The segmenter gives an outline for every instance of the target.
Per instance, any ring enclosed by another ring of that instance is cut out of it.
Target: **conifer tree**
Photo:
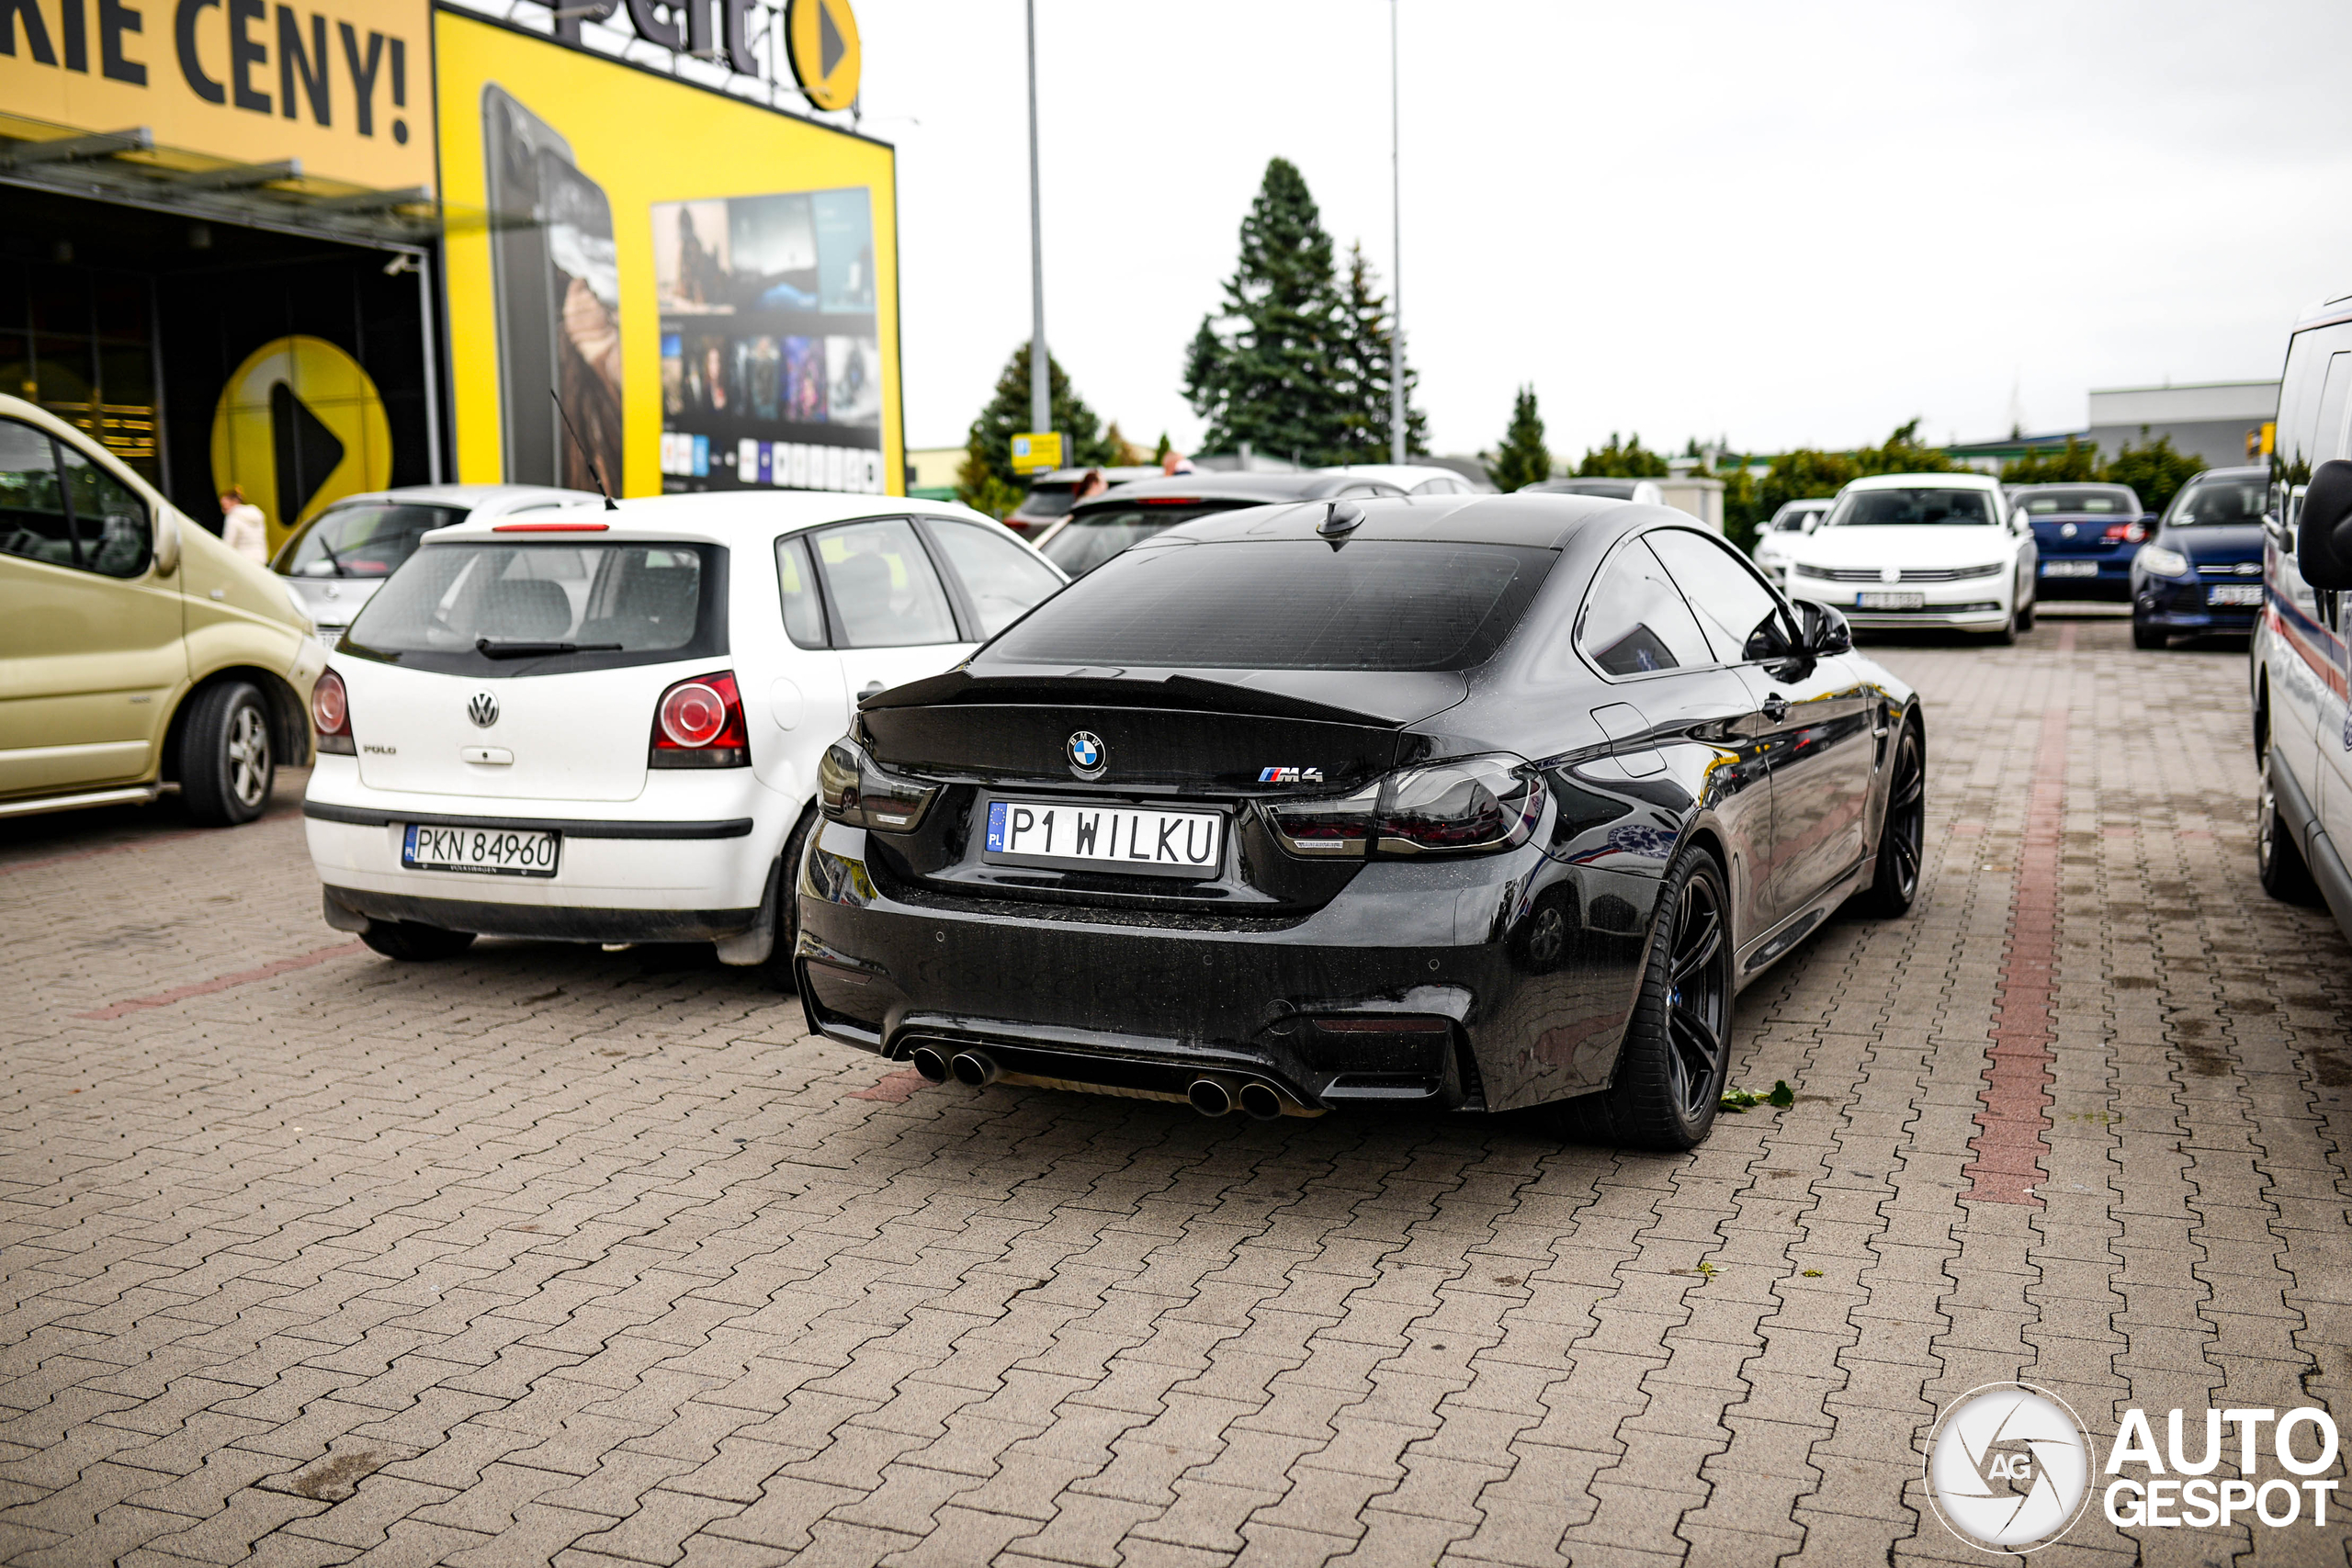
[[[1279,157],[1270,161],[1257,196],[1241,225],[1239,259],[1218,310],[1204,319],[1188,351],[1183,391],[1194,412],[1207,422],[1204,450],[1229,450],[1245,442],[1268,454],[1316,460],[1346,448],[1346,406],[1335,389],[1344,315],[1334,276],[1333,247],[1304,177],[1294,164]]]
[[[1396,355],[1388,299],[1378,291],[1378,278],[1357,243],[1351,246],[1349,270],[1340,302],[1340,332],[1333,391],[1342,405],[1340,446],[1327,456],[1331,463],[1386,462],[1394,456],[1392,423],[1392,368]],[[1408,363],[1405,367],[1407,453],[1426,454],[1426,415],[1412,403],[1418,378]]]
[[[1514,491],[1552,476],[1552,460],[1544,441],[1544,427],[1538,410],[1536,396],[1531,385],[1522,387],[1516,394],[1512,417],[1500,446],[1488,463],[1489,477],[1499,491]]]
[[[1016,507],[1026,491],[1025,478],[1013,475],[1011,467],[1011,437],[1028,430],[1031,414],[1029,382],[1030,345],[1025,341],[1013,352],[988,402],[968,431],[966,458],[957,472],[956,495],[965,503],[1001,518]],[[1067,373],[1048,352],[1050,406],[1055,427],[1065,438],[1064,462],[1069,466],[1108,466],[1114,461],[1112,446],[1103,436],[1100,419],[1076,393]]]

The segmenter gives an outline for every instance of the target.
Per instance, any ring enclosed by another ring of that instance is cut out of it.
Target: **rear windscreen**
[[[1421,671],[1467,669],[1489,659],[1514,628],[1556,557],[1546,547],[1362,540],[1337,549],[1321,541],[1273,540],[1166,546],[1126,553],[1062,591],[988,647],[990,658],[1028,664]]]
[[[355,502],[327,510],[281,548],[273,567],[282,574],[318,577],[382,577],[390,573],[417,549],[423,533],[464,521],[465,510],[434,505],[384,502]]]
[[[2065,514],[2086,514],[2138,517],[2142,509],[2134,493],[2121,489],[2028,491],[2019,501],[2030,516]]]
[[[1073,579],[1090,572],[1119,553],[1177,525],[1216,513],[1235,509],[1233,503],[1217,504],[1148,504],[1104,507],[1075,515],[1040,547],[1043,553]]]
[[[492,676],[533,674],[667,661],[726,651],[723,611],[725,552],[716,546],[679,543],[467,543],[425,546],[408,559],[360,612],[341,649],[346,653],[442,671]]]

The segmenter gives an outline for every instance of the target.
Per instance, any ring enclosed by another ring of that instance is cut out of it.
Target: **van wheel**
[[[230,681],[200,692],[191,706],[181,739],[179,773],[182,794],[191,818],[203,827],[239,826],[259,818],[268,804],[275,783],[275,761],[268,713],[262,693],[250,682]]]
[[[415,922],[372,920],[361,934],[361,941],[373,951],[394,960],[403,962],[431,962],[456,956],[473,944],[477,933],[452,931]]]
[[[1554,1112],[1563,1131],[1579,1138],[1634,1147],[1676,1151],[1690,1149],[1707,1137],[1716,1114],[1727,1067],[1733,979],[1733,942],[1726,883],[1711,855],[1688,848],[1665,880],[1643,983],[1626,1029],[1611,1089],[1564,1102]]]
[[[2259,880],[2266,893],[2275,899],[2293,905],[2309,906],[2319,903],[2319,892],[2305,860],[2279,815],[2275,790],[2270,780],[2266,754],[2258,791],[2256,848]]]

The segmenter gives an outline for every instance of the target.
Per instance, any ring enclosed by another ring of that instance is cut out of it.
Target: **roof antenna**
[[[1325,515],[1317,525],[1317,534],[1330,543],[1336,551],[1365,519],[1363,509],[1355,501],[1341,499],[1328,502]]]
[[[617,506],[608,489],[593,455],[579,436],[556,391],[550,388],[550,397],[555,405],[568,434],[582,453],[583,458],[603,499],[605,511],[617,511]]]

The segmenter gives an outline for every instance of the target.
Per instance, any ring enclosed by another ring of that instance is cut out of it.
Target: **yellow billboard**
[[[310,0],[265,7],[258,0],[153,0],[136,6],[117,0],[0,0],[0,118],[35,124],[11,134],[41,135],[39,126],[97,134],[148,127],[156,146],[253,164],[299,158],[304,175],[380,190],[433,186],[435,171],[431,118],[429,0]]]
[[[488,21],[444,10],[434,19],[443,193],[450,216],[445,253],[457,478],[465,482],[538,482],[638,495],[685,491],[797,487],[899,494],[904,489],[898,336],[895,163],[888,145]]]

